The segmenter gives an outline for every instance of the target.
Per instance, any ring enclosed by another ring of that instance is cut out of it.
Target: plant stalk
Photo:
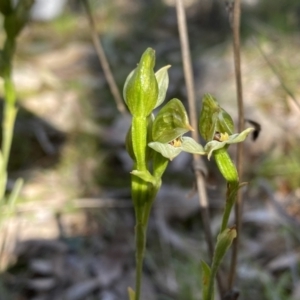
[[[11,77],[10,63],[8,68],[10,68],[5,71],[4,80],[5,98],[3,114],[2,129],[2,134],[3,138],[2,143],[2,160],[0,180],[0,201],[4,198],[6,188],[7,178],[7,169],[11,147],[13,136],[14,126],[16,118],[17,112],[17,108],[15,107],[16,97],[15,87]]]
[[[136,271],[135,294],[135,299],[138,300],[140,299],[141,289],[142,276],[143,262],[146,241],[144,221],[143,213],[145,204],[148,199],[148,183],[136,176],[132,175],[132,197],[134,204],[136,223],[135,229],[136,247]]]
[[[242,81],[241,68],[240,45],[240,27],[241,5],[241,0],[235,0],[233,8],[233,19],[231,23],[232,24],[233,40],[233,50],[234,58],[235,76],[237,97],[238,113],[238,132],[242,132],[244,128],[244,115],[243,94]],[[235,216],[237,235],[236,239],[233,241],[233,245],[229,275],[228,280],[228,291],[232,290],[236,274],[236,269],[238,254],[239,242],[241,231],[242,205],[243,201],[241,188],[237,193],[237,200],[235,206]],[[236,161],[237,169],[240,179],[243,175],[243,166],[242,162],[243,158],[243,143],[239,143],[237,146],[237,152]]]
[[[160,183],[156,186],[151,188],[152,185],[133,175],[133,187],[138,185],[140,190],[138,196],[139,196],[138,203],[135,207],[136,223],[135,231],[136,239],[136,272],[135,295],[135,300],[140,300],[143,269],[143,262],[145,253],[147,236],[147,231],[149,218],[152,206],[155,199],[156,195],[160,187]]]

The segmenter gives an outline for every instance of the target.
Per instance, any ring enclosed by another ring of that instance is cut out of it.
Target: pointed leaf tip
[[[135,300],[135,291],[130,287],[128,287],[128,290],[129,300]]]
[[[155,106],[157,102],[158,94],[158,84],[153,70],[155,63],[155,52],[152,48],[148,48],[143,54],[138,65],[128,76],[125,82],[123,92],[123,96],[126,104],[130,112],[134,116],[142,116],[146,117],[150,115]]]

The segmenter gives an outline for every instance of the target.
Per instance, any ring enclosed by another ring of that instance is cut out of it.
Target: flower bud
[[[231,117],[218,103],[210,94],[206,94],[203,98],[202,103],[202,109],[200,114],[199,125],[199,130],[202,137],[208,142],[214,139],[215,133],[219,132],[223,134],[226,133],[230,135],[233,133],[234,126],[233,121]]]
[[[134,71],[130,73],[126,80],[123,93],[125,102],[127,105],[131,114],[134,116],[146,117],[150,115],[156,105],[158,96],[158,85],[157,80],[155,74],[153,70],[155,63],[155,51],[149,47],[143,54],[139,63],[137,67]]]

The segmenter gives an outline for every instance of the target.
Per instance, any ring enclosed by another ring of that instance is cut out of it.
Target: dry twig
[[[117,110],[118,109],[120,113],[125,114],[127,112],[120,93],[109,65],[109,64],[97,33],[95,22],[89,4],[88,0],[82,0],[82,2],[86,10],[90,25],[92,38],[98,57],[104,73],[106,79],[117,106]]]
[[[233,52],[234,58],[235,76],[237,97],[238,113],[238,132],[242,132],[244,128],[244,112],[243,97],[242,80],[241,69],[240,46],[240,25],[241,5],[240,0],[235,0],[232,2],[226,1],[227,8],[229,12],[230,23],[233,35]],[[230,271],[228,281],[228,288],[229,294],[232,290],[236,273],[236,268],[238,253],[239,239],[241,232],[242,203],[243,202],[242,193],[243,191],[239,190],[235,207],[235,218],[236,222],[237,236],[233,243],[232,255],[231,260]],[[243,175],[243,166],[242,162],[243,158],[243,143],[238,143],[237,148],[236,163],[240,181]]]
[[[185,79],[187,90],[187,95],[189,107],[189,115],[191,122],[192,128],[197,128],[197,111],[195,102],[195,98],[194,81],[193,76],[188,37],[185,12],[182,0],[176,0],[176,7],[180,39],[184,72]],[[200,207],[201,215],[203,221],[206,241],[211,259],[214,251],[214,247],[210,225],[210,218],[208,208],[208,202],[204,176],[206,173],[206,168],[200,156],[193,154],[193,160],[197,187]],[[217,276],[218,282],[219,291],[222,296],[223,293],[223,289],[221,280],[220,276]],[[195,141],[199,142],[199,137],[196,130],[192,132],[192,137]]]

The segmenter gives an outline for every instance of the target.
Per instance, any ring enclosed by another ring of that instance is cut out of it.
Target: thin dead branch
[[[117,108],[121,114],[126,114],[127,112],[118,88],[111,70],[103,48],[101,44],[99,36],[98,36],[95,23],[88,0],[82,0],[82,2],[85,8],[89,22],[91,30],[91,34],[92,38],[96,51],[98,57],[104,73],[106,79],[117,106]]]
[[[242,79],[241,68],[240,45],[240,28],[241,6],[240,0],[234,0],[234,2],[228,5],[227,1],[227,7],[229,11],[230,23],[232,31],[233,37],[233,52],[234,60],[235,76],[237,97],[238,115],[238,132],[242,132],[244,128],[244,111],[243,96]],[[228,281],[228,291],[230,292],[233,287],[236,274],[236,268],[241,230],[242,207],[243,199],[242,190],[239,190],[235,207],[235,219],[237,232],[237,236],[233,243],[230,269]],[[242,179],[243,175],[243,143],[238,143],[237,148],[236,164],[240,180]]]
[[[185,81],[187,90],[187,95],[189,107],[189,115],[191,122],[192,128],[197,128],[197,111],[196,107],[194,83],[190,53],[185,12],[182,0],[176,0],[176,7],[180,39],[182,56],[184,72]],[[214,251],[214,245],[210,225],[210,218],[208,208],[208,200],[207,195],[204,175],[206,174],[206,168],[200,156],[198,155],[193,155],[193,160],[197,187],[200,207],[201,215],[203,221],[206,241],[211,259]],[[217,276],[218,285],[220,294],[221,296],[223,293],[223,289],[222,282],[220,276]],[[192,135],[193,139],[198,142],[199,138],[197,130],[193,130]]]

